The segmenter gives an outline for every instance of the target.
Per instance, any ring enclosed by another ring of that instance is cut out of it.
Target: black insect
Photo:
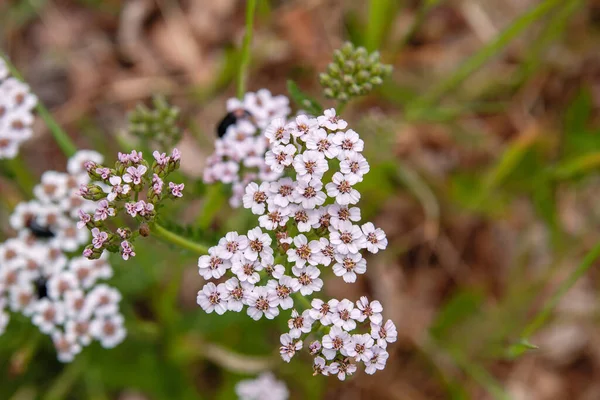
[[[217,133],[220,138],[224,136],[227,131],[228,127],[237,123],[239,119],[248,118],[252,117],[251,113],[244,109],[240,108],[232,111],[226,114],[225,116],[220,122],[217,127]]]
[[[44,227],[37,222],[35,218],[30,218],[27,222],[26,226],[35,237],[39,239],[45,239],[54,238],[55,236],[54,232],[48,227]]]
[[[38,299],[42,299],[47,297],[48,296],[48,292],[47,285],[48,281],[45,277],[41,276],[34,281],[38,298]]]

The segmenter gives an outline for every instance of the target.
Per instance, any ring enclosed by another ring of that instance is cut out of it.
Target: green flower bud
[[[356,48],[352,43],[346,42],[341,49],[335,50],[333,54],[333,62],[328,65],[327,72],[320,75],[319,80],[323,88],[324,95],[329,98],[334,98],[341,102],[345,102],[354,97],[367,94],[374,89],[374,87],[382,84],[383,78],[391,73],[391,65],[381,64],[379,52],[370,53],[363,47]]]

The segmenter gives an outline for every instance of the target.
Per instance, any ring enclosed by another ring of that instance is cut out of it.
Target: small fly
[[[48,292],[47,285],[48,281],[45,277],[41,276],[34,281],[34,283],[38,299],[42,299],[48,297]]]
[[[49,227],[45,227],[38,223],[34,217],[32,217],[27,220],[26,226],[29,230],[36,238],[41,239],[48,239],[56,237],[54,233]]]
[[[218,137],[222,138],[226,133],[228,128],[233,125],[237,123],[241,119],[248,119],[252,118],[252,114],[248,111],[244,109],[241,108],[228,112],[225,116],[220,122],[217,127],[217,131]]]

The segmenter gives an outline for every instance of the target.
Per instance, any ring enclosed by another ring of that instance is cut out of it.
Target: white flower
[[[270,246],[272,239],[267,233],[263,233],[259,226],[247,232],[247,237],[249,241],[248,246],[244,252],[244,257],[250,260],[256,260],[260,254],[261,258],[265,255],[273,255],[273,250]]]
[[[257,284],[260,280],[260,276],[258,272],[263,269],[262,264],[256,260],[250,260],[242,256],[237,256],[232,259],[232,265],[231,270],[238,278],[242,282],[247,282],[251,284]]]
[[[330,365],[330,374],[337,374],[339,380],[344,381],[347,376],[351,376],[357,369],[356,365],[352,364],[348,360],[344,360],[339,362],[335,362]]]
[[[319,124],[317,118],[311,118],[306,115],[302,114],[296,117],[294,122],[290,123],[290,130],[292,135],[297,138],[304,140],[309,133],[319,128]]]
[[[37,306],[33,285],[29,284],[23,284],[20,281],[21,284],[15,285],[9,288],[9,292],[10,308],[13,312],[20,312],[26,316],[30,316],[34,313],[36,304]]]
[[[34,314],[32,320],[33,324],[37,326],[40,330],[42,332],[46,334],[52,334],[55,330],[57,325],[61,325],[64,321],[65,315],[64,305],[59,302],[54,302],[47,298],[39,300],[35,306]]]
[[[69,158],[67,165],[67,171],[70,175],[74,175],[87,174],[86,167],[85,167],[88,162],[92,162],[96,164],[100,164],[104,161],[104,157],[99,153],[95,151],[91,150],[78,150],[74,155]]]
[[[348,156],[340,162],[340,170],[344,175],[356,177],[357,181],[362,181],[365,174],[369,172],[370,167],[367,161],[364,156],[359,153],[355,153]]]
[[[338,155],[338,159],[343,160],[348,157],[353,156],[355,153],[364,151],[364,142],[354,130],[350,129],[345,132],[338,132],[332,139],[334,143],[340,147],[340,151]]]
[[[268,210],[267,214],[263,215],[258,218],[260,226],[268,230],[274,230],[281,226],[285,226],[289,218],[289,208],[282,208],[278,206],[274,205],[274,203],[270,203],[268,206]]]
[[[225,298],[227,295],[226,289],[224,284],[219,284],[218,286],[211,282],[209,282],[198,292],[197,299],[197,303],[201,306],[203,310],[209,313],[215,312],[220,315],[224,314],[228,307]]]
[[[127,183],[131,183],[134,185],[140,185],[142,180],[144,176],[147,171],[147,167],[143,165],[136,166],[138,167],[131,166],[126,169],[126,173],[123,176],[123,181]]]
[[[83,290],[79,289],[71,290],[64,293],[64,299],[65,313],[68,318],[73,319],[77,319],[81,318],[86,319],[90,317],[90,313],[84,315],[84,311],[94,311],[85,307],[87,299],[86,295]]]
[[[367,361],[365,361],[365,367],[366,365],[365,372],[368,374],[374,374],[378,370],[384,370],[389,354],[386,350],[378,346],[372,346],[371,350],[373,354],[371,358]]]
[[[307,333],[311,332],[312,326],[314,322],[313,318],[310,315],[310,310],[304,310],[302,314],[300,314],[294,309],[292,312],[291,317],[288,321],[288,326],[290,329],[289,335],[293,338],[299,338],[303,333]]]
[[[34,187],[34,194],[42,203],[58,202],[67,196],[67,180],[68,176],[67,174],[54,171],[47,171],[42,174],[40,183]]]
[[[249,294],[255,286],[247,282],[240,282],[235,276],[225,282],[225,289],[226,293],[224,299],[228,300],[227,301],[227,309],[231,311],[238,312],[242,310],[243,306],[246,302]]]
[[[94,287],[88,294],[88,300],[85,307],[89,307],[96,315],[108,316],[106,315],[115,315],[118,311],[118,304],[121,299],[121,295],[119,291],[105,284],[101,284]]]
[[[344,299],[341,301],[337,301],[336,299],[332,299],[329,303],[331,308],[332,315],[331,316],[331,320],[334,326],[337,326],[347,331],[355,330],[356,326],[356,319],[360,318],[360,310],[354,308],[354,304],[348,299]]]
[[[352,187],[352,186],[358,182],[358,178],[354,175],[344,175],[339,172],[337,172],[333,175],[332,182],[326,185],[327,195],[330,197],[335,199],[336,203],[341,205],[356,204],[361,198],[360,192]]]
[[[266,287],[255,287],[252,292],[248,296],[248,306],[247,313],[253,320],[259,320],[263,315],[268,319],[273,319],[279,314],[279,310],[277,307],[279,300],[277,294],[272,290]]]
[[[309,211],[310,217],[311,222],[312,220],[311,227],[317,229],[321,228],[328,229],[330,225],[331,217],[328,210],[330,206],[323,206]]]
[[[131,187],[127,184],[122,185],[122,178],[118,176],[110,176],[109,181],[112,186],[111,190],[108,193],[107,199],[111,202],[115,200],[121,194],[125,195],[130,192]]]
[[[106,232],[101,231],[97,228],[93,228],[91,232],[93,237],[92,242],[93,246],[97,249],[102,248],[104,244],[108,239],[108,233]]]
[[[316,215],[309,210],[304,209],[301,205],[293,204],[288,207],[289,209],[290,215],[296,223],[299,232],[309,232],[314,224],[316,219]]]
[[[362,323],[368,317],[372,323],[381,324],[382,320],[382,314],[383,308],[380,302],[376,300],[369,303],[367,296],[362,296],[356,303],[357,308],[361,311],[361,316],[357,320]]]
[[[120,314],[112,314],[94,319],[91,323],[90,329],[92,334],[101,344],[105,348],[114,348],[123,341],[126,335],[126,330],[124,326],[124,317]]]
[[[336,261],[332,268],[335,275],[343,278],[346,283],[352,283],[356,282],[357,274],[364,274],[366,271],[366,262],[360,253],[354,254],[350,253],[345,255],[336,254],[335,257]]]
[[[279,305],[284,311],[293,307],[293,299],[290,297],[292,293],[294,293],[300,290],[301,286],[298,279],[285,275],[278,280],[280,281],[271,280],[270,279],[266,286],[276,293],[279,301]]]
[[[270,184],[269,189],[270,198],[274,204],[280,207],[287,207],[293,200],[293,195],[296,185],[296,184],[292,179],[288,177],[284,177]]]
[[[301,234],[292,239],[295,247],[296,248],[290,248],[287,252],[289,262],[294,263],[296,267],[300,268],[304,267],[308,263],[311,265],[318,265],[320,257],[321,245],[319,241],[314,240],[309,243],[305,235]]]
[[[324,115],[317,118],[319,125],[333,131],[346,129],[348,123],[336,115],[336,110],[332,108],[330,109],[324,110]]]
[[[59,361],[65,363],[73,361],[75,355],[79,354],[81,350],[81,346],[77,341],[75,336],[71,334],[65,334],[57,331],[52,333],[52,340],[57,352],[57,357]]]
[[[329,375],[329,368],[326,364],[326,363],[325,359],[319,356],[314,359],[313,368],[314,373],[313,374],[314,376],[318,375],[322,375],[326,376]]]
[[[314,150],[319,152],[325,155],[328,159],[332,159],[338,156],[340,149],[338,145],[333,142],[334,134],[329,134],[323,129],[317,129],[309,134],[306,138],[306,147],[310,150]]]
[[[74,273],[70,271],[60,271],[62,272],[53,275],[47,282],[48,294],[49,297],[54,300],[59,300],[64,294],[66,292],[70,290],[76,290],[79,286],[79,281]]]
[[[397,339],[397,332],[396,327],[391,320],[387,320],[384,325],[379,324],[371,323],[371,336],[377,340],[377,345],[384,349],[387,347],[387,343],[394,343]]]
[[[341,254],[346,254],[350,253],[355,254],[365,247],[366,240],[360,228],[349,221],[344,221],[339,223],[337,227],[330,226],[330,235],[329,239],[331,244],[335,247],[336,251]]]
[[[345,349],[351,339],[349,333],[343,330],[337,326],[333,326],[330,330],[328,334],[323,337],[322,342],[323,347],[322,352],[326,359],[330,360],[334,359],[338,352],[345,356],[347,356]]]
[[[319,299],[313,299],[311,303],[311,309],[309,309],[309,314],[314,320],[318,320],[322,325],[327,326],[331,324],[331,318],[332,314],[331,312],[331,308],[328,302],[324,302],[323,300]]]
[[[110,216],[114,216],[115,214],[115,209],[111,207],[110,208],[110,204],[107,200],[103,199],[104,200],[99,201],[94,215],[94,221],[101,221],[105,220]]]
[[[289,392],[284,383],[276,380],[274,376],[270,373],[264,373],[254,380],[246,380],[238,382],[235,387],[235,391],[240,400],[287,400],[289,396]]]
[[[374,341],[372,337],[368,334],[356,334],[351,336],[351,340],[347,343],[345,349],[348,356],[354,358],[358,362],[362,361],[365,362],[369,361],[373,356],[372,348],[374,345]]]
[[[276,118],[271,120],[264,133],[265,137],[269,140],[271,144],[277,144],[282,143],[287,144],[290,140],[290,133],[286,126],[286,122],[284,118]]]
[[[280,173],[284,170],[285,167],[291,165],[295,158],[293,157],[297,150],[293,144],[288,144],[286,145],[275,145],[272,149],[267,151],[265,155],[265,161],[266,165],[270,167],[274,171]]]
[[[284,266],[279,264],[275,265],[270,264],[265,266],[265,270],[269,276],[270,276],[276,279],[279,279],[283,277],[285,273],[285,268]]]
[[[281,334],[280,338],[281,344],[280,348],[280,352],[281,356],[284,361],[289,363],[291,359],[295,354],[298,350],[302,349],[303,343],[301,340],[294,341],[290,334]]]
[[[217,279],[223,276],[226,272],[231,266],[231,262],[219,256],[219,249],[216,247],[210,247],[208,253],[210,254],[201,256],[198,261],[199,273],[204,279]]]
[[[248,246],[248,238],[244,235],[240,235],[236,232],[231,231],[227,233],[224,238],[219,239],[219,245],[217,249],[217,255],[222,258],[227,260],[231,259],[234,255],[242,253]]]
[[[362,231],[366,240],[365,244],[368,251],[375,254],[380,250],[383,250],[387,247],[388,241],[384,231],[379,228],[375,228],[371,221],[362,225]]]
[[[265,211],[266,204],[268,197],[269,183],[263,181],[260,186],[254,182],[251,182],[246,188],[246,193],[243,197],[243,202],[244,208],[251,209],[254,214],[258,215],[262,215]]]
[[[319,240],[321,248],[319,259],[319,263],[325,266],[329,266],[335,258],[336,253],[334,247],[330,244],[328,239],[324,238],[320,238]]]
[[[300,292],[303,296],[311,295],[313,292],[320,291],[323,286],[323,282],[321,278],[319,278],[320,273],[319,269],[313,266],[309,266],[301,270],[293,268],[293,272],[298,278],[299,283],[302,285]]]
[[[323,187],[323,183],[319,180],[315,179],[308,182],[304,181],[299,181],[294,194],[294,202],[302,205],[305,209],[309,210],[321,205],[325,202],[326,198],[325,193],[321,191]]]
[[[65,332],[67,336],[75,339],[80,345],[85,346],[89,345],[93,339],[91,332],[91,324],[89,320],[85,319],[68,319],[65,324]]]
[[[331,216],[331,223],[334,227],[338,227],[340,222],[345,221],[351,221],[358,222],[361,218],[361,213],[360,208],[356,207],[348,207],[347,205],[343,206],[338,204],[334,204],[329,206],[328,211]]]
[[[314,179],[318,179],[322,178],[324,173],[329,169],[327,161],[322,153],[316,151],[308,150],[301,154],[296,155],[293,161],[293,165],[296,172],[298,180],[308,182]]]

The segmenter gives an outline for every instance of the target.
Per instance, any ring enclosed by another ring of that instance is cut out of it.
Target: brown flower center
[[[351,233],[347,232],[344,232],[340,234],[340,239],[344,244],[348,244],[351,243],[353,238]]]

